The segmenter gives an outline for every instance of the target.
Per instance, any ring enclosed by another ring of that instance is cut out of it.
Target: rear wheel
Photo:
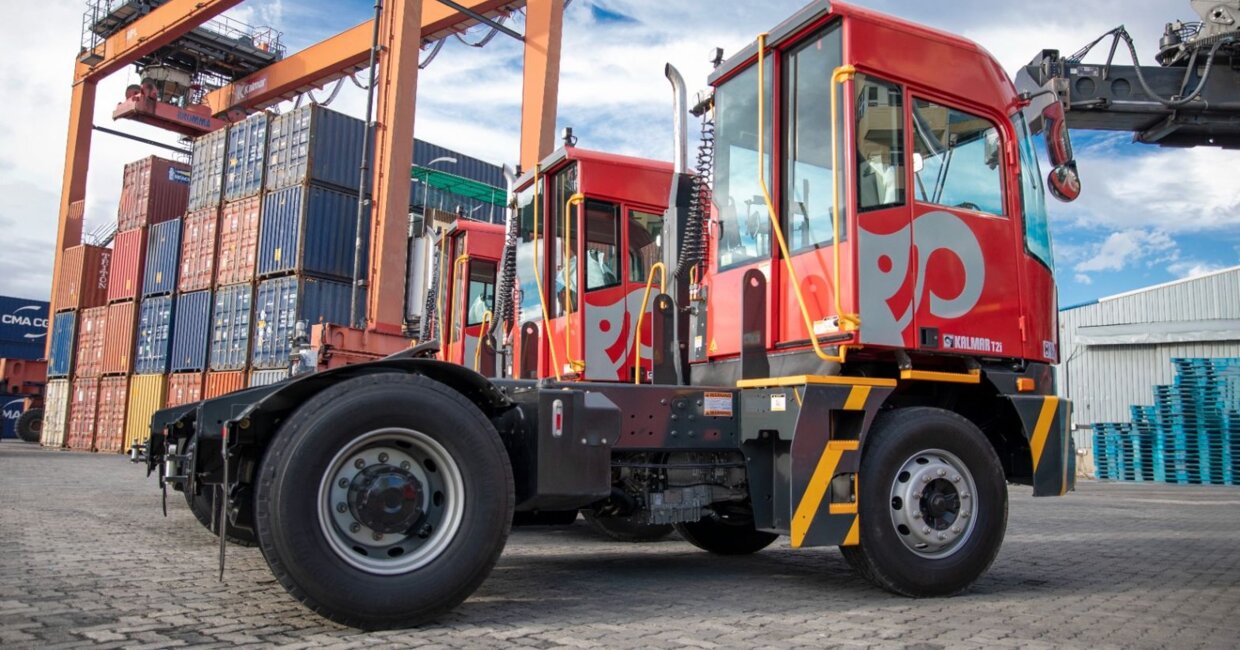
[[[955,413],[935,408],[920,407],[895,410],[877,418],[867,438],[861,466],[859,517],[860,545],[840,548],[848,562],[874,584],[898,594],[917,597],[946,596],[964,591],[988,569],[999,551],[1006,528],[1007,494],[1002,468],[990,442],[974,424]]]
[[[685,539],[698,548],[720,555],[743,555],[755,553],[767,547],[778,538],[777,534],[755,530],[752,517],[726,517],[712,516],[695,522],[675,524],[676,529]]]
[[[628,543],[638,543],[659,541],[665,538],[673,532],[673,526],[668,524],[644,524],[631,521],[627,518],[599,516],[588,510],[582,512],[583,517],[590,526],[599,533],[613,540]]]
[[[32,408],[22,413],[15,422],[15,430],[20,439],[26,442],[39,443],[43,427],[43,409],[39,408]]]
[[[369,629],[401,627],[427,622],[466,599],[489,574],[505,544],[513,516],[513,478],[498,432],[477,407],[451,388],[418,375],[379,374],[348,380],[313,397],[281,426],[264,459],[257,488],[256,521],[264,555],[278,580],[307,607],[340,624]]]
[[[218,538],[219,532],[219,500],[222,496],[222,488],[218,485],[204,486],[199,494],[195,494],[187,489],[184,494],[187,504],[197,520],[209,531]],[[252,547],[257,545],[257,540],[252,530],[229,526],[226,538],[228,542],[245,547]]]

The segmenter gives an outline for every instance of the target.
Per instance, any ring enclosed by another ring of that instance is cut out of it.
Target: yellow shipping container
[[[128,399],[124,447],[123,451],[127,452],[134,444],[143,443],[149,438],[151,416],[163,407],[166,389],[166,375],[135,375],[131,381]]]
[[[52,448],[60,448],[64,446],[69,417],[71,387],[68,379],[55,379],[47,382],[45,397],[43,428],[41,434],[41,446]]]

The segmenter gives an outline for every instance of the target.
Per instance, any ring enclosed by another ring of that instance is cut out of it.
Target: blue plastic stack
[[[1172,359],[1176,372],[1174,384],[1154,387],[1155,406],[1132,406],[1132,424],[1098,423],[1093,425],[1095,454],[1098,477],[1105,480],[1152,481],[1186,484],[1213,484],[1236,485],[1240,480],[1240,358],[1193,359]]]

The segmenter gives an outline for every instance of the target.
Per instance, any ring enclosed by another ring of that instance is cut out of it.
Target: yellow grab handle
[[[634,337],[634,344],[636,364],[634,378],[634,384],[641,384],[641,366],[640,339],[644,317],[646,311],[656,272],[658,272],[660,280],[660,293],[666,293],[666,266],[661,262],[656,262],[651,268],[644,292]]]

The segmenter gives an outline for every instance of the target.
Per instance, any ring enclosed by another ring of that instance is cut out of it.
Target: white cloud
[[[1102,243],[1095,246],[1090,257],[1076,264],[1074,270],[1079,274],[1104,271],[1121,271],[1143,261],[1161,262],[1177,259],[1179,254],[1175,242],[1167,233],[1161,231],[1128,230],[1110,234]]]
[[[1074,274],[1074,281],[1080,284],[1087,285],[1091,285],[1093,282],[1092,278],[1088,275],[1082,273]]]
[[[1167,267],[1167,271],[1174,276],[1181,279],[1195,278],[1210,274],[1224,269],[1229,267],[1224,265],[1196,260],[1186,260],[1171,264]]]

